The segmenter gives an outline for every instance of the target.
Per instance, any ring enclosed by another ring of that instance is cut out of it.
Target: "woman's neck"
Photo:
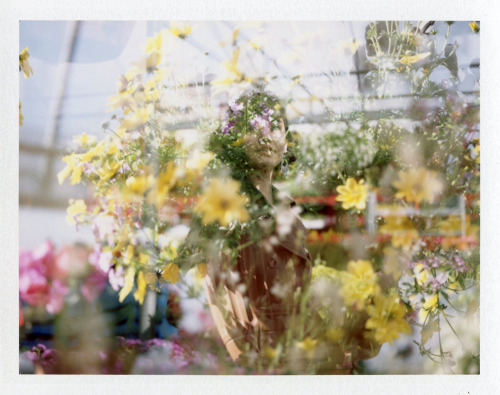
[[[254,185],[263,195],[270,204],[273,204],[272,189],[272,176],[273,172],[272,170],[264,174],[260,174],[255,176],[250,179]]]

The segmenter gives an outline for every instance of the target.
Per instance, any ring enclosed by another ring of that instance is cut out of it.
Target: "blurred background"
[[[102,136],[101,124],[110,118],[107,99],[116,93],[119,76],[125,73],[144,50],[146,39],[169,26],[170,22],[86,21],[20,21],[20,50],[29,46],[30,60],[34,73],[28,80],[20,74],[20,94],[24,119],[19,138],[20,170],[19,196],[20,210],[20,245],[29,248],[48,238],[69,242],[78,239],[91,241],[89,232],[84,228],[77,235],[64,223],[65,209],[69,198],[83,197],[87,193],[83,186],[58,185],[56,175],[65,165],[60,159],[69,150],[73,136],[85,133]],[[197,78],[185,87],[186,94],[196,85],[202,87],[207,98],[213,96],[214,86],[209,84],[221,74],[221,63],[233,57],[232,37],[235,31],[239,30],[240,39],[255,47],[265,45],[265,51],[240,55],[241,67],[249,74],[272,75],[277,86],[276,93],[293,97],[293,104],[287,109],[291,129],[304,133],[317,132],[328,127],[331,120],[320,100],[328,101],[330,110],[340,115],[358,109],[368,112],[371,119],[377,119],[408,105],[410,99],[404,87],[398,86],[391,98],[371,98],[360,105],[357,99],[365,93],[362,81],[367,71],[364,47],[366,23],[362,22],[196,22],[182,52],[183,61],[196,60]],[[466,97],[468,102],[474,103],[479,89],[479,36],[473,34],[468,22],[454,24],[448,42],[458,44],[457,55],[458,88]],[[172,124],[172,129],[182,131],[195,128],[192,113],[187,112]],[[444,65],[437,68],[431,77],[437,84],[451,73]],[[432,28],[446,30],[445,22],[437,22]],[[224,104],[228,96],[223,94],[214,98]],[[293,85],[294,78],[300,78],[301,84]]]

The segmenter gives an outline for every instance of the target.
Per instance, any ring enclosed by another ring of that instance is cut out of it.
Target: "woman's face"
[[[246,135],[243,140],[243,145],[255,169],[264,172],[274,169],[281,161],[286,150],[286,133],[283,119],[280,119],[279,126],[280,127],[272,129],[270,123],[253,132]]]

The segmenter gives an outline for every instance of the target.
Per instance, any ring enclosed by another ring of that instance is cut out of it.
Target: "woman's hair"
[[[217,159],[229,166],[232,177],[244,183],[248,181],[250,175],[256,170],[242,144],[244,135],[255,131],[266,123],[270,125],[271,129],[279,128],[282,119],[285,127],[288,149],[283,158],[283,162],[288,164],[295,161],[293,137],[288,128],[288,122],[286,118],[285,107],[279,98],[260,87],[245,92],[235,102],[230,102],[222,123],[211,136],[209,142],[209,150],[214,153]]]

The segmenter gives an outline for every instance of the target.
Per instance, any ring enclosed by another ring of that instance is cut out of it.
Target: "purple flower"
[[[229,103],[230,108],[233,113],[236,113],[243,109],[243,103],[237,103],[231,102],[233,103]]]
[[[459,272],[465,273],[469,270],[468,269],[463,258],[458,255],[454,255],[453,258],[453,266],[455,270]]]
[[[432,279],[431,282],[431,288],[435,291],[439,290],[447,281],[448,279],[448,274],[445,272],[438,272],[437,276]]]
[[[58,355],[56,350],[52,349],[47,349],[45,345],[39,344],[34,347],[29,351],[24,352],[23,355],[27,357],[31,361],[34,363],[39,363],[45,368],[49,368],[54,366],[57,360]]]
[[[148,340],[145,342],[145,346],[147,350],[154,347],[162,347],[166,345],[167,344],[166,340],[157,338],[153,338],[153,339]]]
[[[222,134],[227,134],[231,132],[231,130],[234,126],[234,121],[230,120],[231,121],[224,122],[222,126]]]
[[[269,136],[271,133],[271,124],[269,118],[264,116],[258,115],[256,115],[250,122],[251,126],[255,129],[261,130],[262,131],[264,136]]]

